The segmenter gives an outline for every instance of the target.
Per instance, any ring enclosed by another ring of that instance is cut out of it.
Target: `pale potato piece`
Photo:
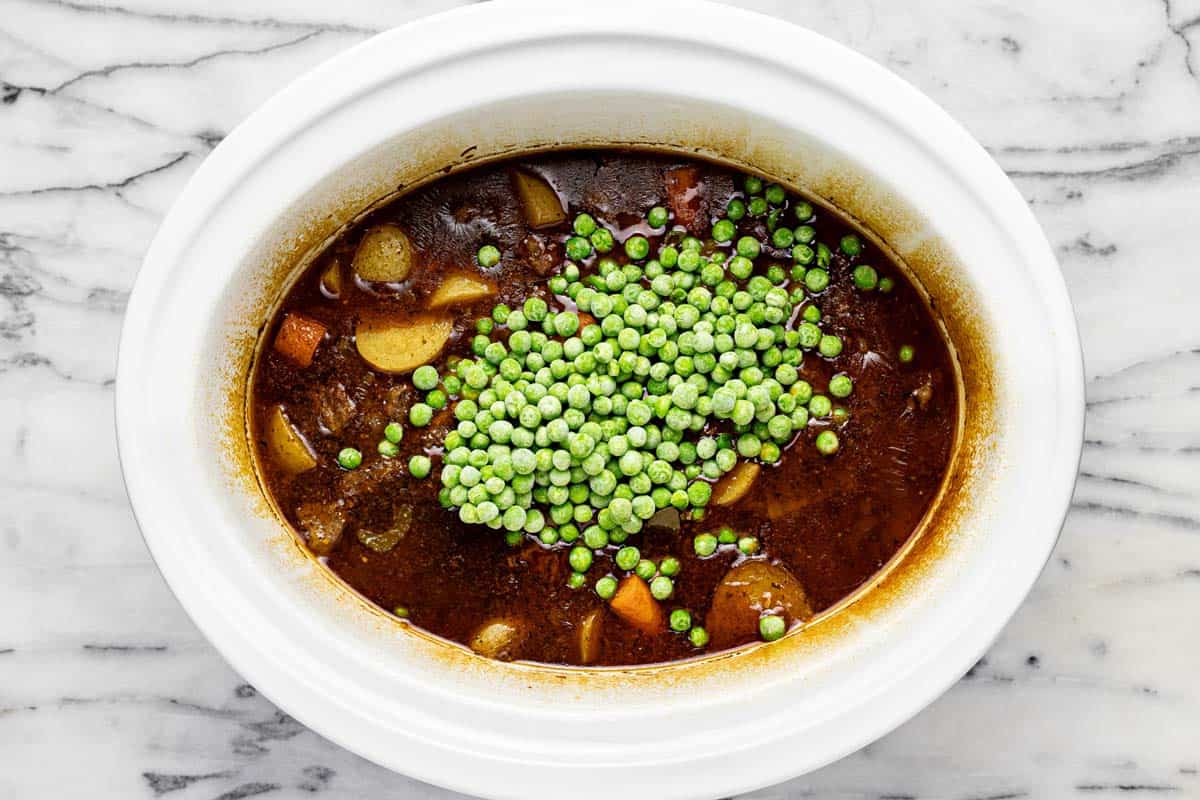
[[[447,276],[432,296],[429,303],[429,308],[441,308],[447,306],[468,303],[494,295],[497,289],[493,284],[479,277],[460,273]]]
[[[760,465],[754,462],[744,461],[735,466],[732,470],[721,478],[714,486],[711,502],[716,505],[731,505],[741,499],[747,494],[760,472]]]
[[[408,372],[433,360],[442,350],[453,329],[453,320],[448,317],[425,316],[405,320],[383,317],[365,317],[358,322],[356,329],[356,346],[361,357],[373,367],[381,371],[392,373]]]
[[[543,178],[516,169],[513,173],[514,182],[523,207],[524,215],[530,226],[534,229],[553,226],[566,220],[566,212],[558,196],[553,189]]]
[[[469,643],[470,648],[478,654],[491,658],[502,660],[512,659],[516,648],[525,635],[522,628],[516,621],[505,618],[500,618],[485,623],[472,637]]]
[[[342,278],[340,265],[339,261],[335,260],[323,271],[320,281],[321,288],[329,296],[336,298],[340,296],[342,288]]]
[[[582,621],[578,629],[579,650],[581,663],[589,664],[595,661],[599,656],[602,638],[604,608],[597,608],[587,614]]]
[[[282,406],[275,406],[267,416],[265,433],[268,453],[273,462],[286,472],[295,474],[309,470],[316,466],[316,457],[309,445],[286,417]]]
[[[744,562],[730,569],[714,591],[710,609],[705,619],[713,647],[720,649],[758,638],[759,619],[765,613],[782,614],[788,625],[809,619],[813,613],[803,586],[784,566],[757,559]]]
[[[385,224],[371,229],[364,236],[355,252],[351,266],[354,272],[360,279],[372,282],[384,282],[395,283],[407,279],[413,268],[415,257],[410,239],[402,229],[395,225]]]

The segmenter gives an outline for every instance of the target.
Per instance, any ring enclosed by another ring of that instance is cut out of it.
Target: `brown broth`
[[[655,254],[664,237],[643,222],[650,206],[668,203],[663,173],[687,164],[699,171],[689,232],[706,239],[712,222],[741,186],[740,176],[721,165],[640,151],[573,151],[489,164],[440,179],[388,203],[338,237],[289,290],[272,321],[252,377],[252,406],[262,480],[281,511],[304,534],[297,511],[304,503],[340,508],[347,523],[326,564],[352,587],[383,608],[407,607],[413,625],[465,644],[484,622],[497,618],[516,619],[526,633],[506,657],[553,663],[580,663],[578,628],[586,615],[605,604],[591,588],[599,576],[625,574],[613,564],[616,545],[597,555],[583,589],[568,589],[567,544],[545,547],[529,535],[519,547],[506,546],[502,532],[464,523],[437,502],[440,443],[455,421],[444,411],[424,430],[408,425],[407,410],[419,398],[409,375],[388,375],[369,368],[354,349],[354,325],[363,314],[411,315],[421,310],[447,270],[478,271],[474,256],[480,246],[494,243],[504,255],[501,265],[483,272],[500,287],[498,296],[455,310],[455,332],[436,364],[453,354],[467,355],[475,322],[500,301],[516,307],[534,293],[556,304],[545,283],[559,266],[571,219],[584,210],[613,228],[619,242],[634,232],[648,236]],[[847,372],[855,382],[844,423],[816,419],[785,448],[781,463],[764,467],[749,495],[731,507],[709,507],[703,521],[684,520],[678,531],[650,530],[629,537],[647,559],[676,556],[682,564],[675,595],[663,608],[688,608],[698,622],[705,620],[715,588],[731,565],[747,559],[730,546],[707,558],[695,556],[692,537],[727,524],[763,543],[758,558],[783,565],[798,579],[816,613],[833,606],[875,575],[911,536],[937,492],[952,455],[959,399],[952,353],[918,291],[886,254],[864,237],[864,254],[853,263],[870,263],[896,283],[889,294],[854,289],[849,260],[835,253],[829,289],[810,298],[822,311],[821,328],[842,337],[846,348],[833,360],[808,351],[798,371],[821,394],[834,372]],[[363,232],[382,221],[400,225],[411,237],[421,266],[407,282],[394,287],[357,283],[348,267]],[[597,666],[671,661],[702,653],[680,633],[642,634],[605,611]],[[273,465],[262,437],[265,415],[278,404],[316,452],[316,467],[291,476]],[[568,223],[534,232],[527,227],[510,176],[515,167],[544,177],[569,209]],[[309,366],[301,368],[269,347],[286,312],[298,312],[329,329]],[[387,528],[398,503],[413,509],[413,525],[391,551],[378,554],[360,543],[356,530]],[[853,228],[816,205],[817,240],[833,246]],[[400,457],[386,460],[375,452],[385,424],[393,420],[405,423]],[[819,455],[812,441],[826,427],[835,427],[842,446],[833,457]],[[407,458],[420,452],[433,456],[433,474],[421,481],[407,475]],[[320,287],[320,275],[334,262],[340,265],[343,291],[333,300]],[[363,452],[363,465],[351,472],[338,467],[336,453],[349,445]],[[342,389],[355,407],[343,426],[331,425]],[[738,234],[755,233],[767,241],[762,219],[740,221]],[[918,357],[902,365],[896,354],[903,343],[914,347]],[[790,266],[790,254],[767,245],[763,254]],[[625,262],[619,243],[612,255]]]

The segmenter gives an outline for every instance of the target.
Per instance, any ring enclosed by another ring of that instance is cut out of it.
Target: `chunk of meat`
[[[284,317],[274,341],[275,350],[301,367],[309,367],[317,349],[324,337],[327,330],[324,324],[294,312],[289,312]]]
[[[926,374],[922,382],[911,394],[907,404],[908,410],[911,411],[917,409],[924,411],[927,407],[933,396],[933,379],[930,374]]]
[[[553,272],[562,262],[563,254],[561,245],[554,241],[548,241],[541,235],[534,233],[530,233],[523,238],[518,246],[518,255],[540,275],[547,275]]]
[[[319,556],[328,555],[339,542],[346,524],[346,515],[339,503],[330,503],[309,501],[301,504],[296,510],[296,518],[301,529],[305,536],[309,550]]]
[[[704,221],[701,214],[704,204],[699,168],[695,166],[685,166],[667,170],[664,174],[665,188],[668,202],[676,222],[692,230],[703,226]]]
[[[337,380],[332,383],[321,386],[317,391],[316,403],[318,410],[318,419],[323,428],[330,434],[338,434],[353,417],[356,409],[356,405],[343,384]]]
[[[646,522],[644,527],[648,530],[662,529],[674,533],[680,529],[681,525],[681,518],[678,510],[672,507],[668,507],[656,511]]]
[[[788,625],[809,619],[813,613],[805,591],[797,579],[784,566],[757,559],[744,562],[730,569],[714,591],[712,603],[706,621],[713,647],[719,649],[731,647],[757,638],[760,617],[768,613],[781,614]]]
[[[657,634],[665,629],[664,615],[661,607],[651,594],[649,587],[644,580],[635,575],[630,575],[622,579],[610,603],[611,610],[624,621],[647,634]]]
[[[519,620],[511,618],[499,618],[490,621],[481,626],[470,639],[469,646],[475,652],[486,657],[501,660],[510,660],[516,656],[517,650],[525,635],[524,627]]]
[[[357,469],[344,472],[338,483],[338,492],[347,502],[354,503],[360,498],[385,488],[384,483],[404,476],[404,467],[401,459],[377,459]]]

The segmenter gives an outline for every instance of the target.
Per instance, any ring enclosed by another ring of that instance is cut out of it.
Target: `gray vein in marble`
[[[381,28],[344,24],[327,24],[271,18],[212,16],[192,13],[176,14],[138,10],[116,5],[103,5],[74,2],[67,0],[25,0],[36,5],[50,6],[93,14],[123,16],[174,24],[230,26],[244,26],[277,30],[352,33],[370,35],[380,32]]]
[[[15,197],[30,196],[53,193],[96,191],[114,191],[119,194],[119,190],[127,188],[143,178],[165,171],[181,163],[193,154],[189,152],[180,152],[175,154],[163,163],[136,172],[116,181],[78,185],[46,186],[29,189],[0,191],[0,197]]]
[[[248,56],[261,55],[300,44],[322,34],[321,30],[314,30],[282,42],[255,49],[228,49],[213,51],[191,59],[175,62],[133,62],[113,64],[102,68],[84,71],[56,86],[43,90],[47,94],[56,94],[84,80],[94,77],[106,77],[120,71],[135,70],[187,69],[214,59],[232,56]]]

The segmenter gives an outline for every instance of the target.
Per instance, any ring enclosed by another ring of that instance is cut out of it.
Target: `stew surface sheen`
[[[842,600],[881,569],[912,534],[938,490],[951,458],[959,398],[951,352],[921,297],[900,268],[866,238],[854,258],[837,245],[855,230],[817,204],[809,224],[832,251],[829,288],[809,294],[799,307],[818,306],[822,331],[840,336],[844,349],[833,359],[809,349],[796,369],[817,394],[826,395],[831,376],[843,373],[853,379],[853,393],[832,403],[849,414],[815,418],[783,445],[780,461],[763,465],[748,493],[730,506],[709,504],[700,520],[661,512],[624,544],[637,546],[644,560],[678,559],[673,596],[659,603],[666,614],[682,608],[713,637],[699,648],[686,631],[647,631],[626,623],[594,589],[598,578],[630,574],[615,563],[616,544],[597,551],[581,588],[571,588],[567,553],[577,542],[546,545],[531,533],[510,544],[503,531],[465,522],[438,501],[443,440],[455,426],[453,395],[424,428],[410,424],[411,407],[425,398],[410,372],[390,373],[371,367],[356,348],[356,328],[364,317],[421,318],[446,274],[478,275],[495,289],[495,294],[447,308],[453,331],[432,362],[444,378],[448,357],[470,357],[477,322],[501,302],[518,309],[529,296],[543,297],[553,310],[575,310],[569,298],[552,294],[546,282],[562,268],[574,218],[585,211],[616,237],[611,258],[627,263],[621,243],[636,233],[649,239],[651,257],[686,234],[701,238],[706,253],[719,249],[710,234],[731,200],[750,201],[743,175],[720,165],[655,152],[606,150],[535,155],[483,165],[433,181],[387,204],[339,236],[289,290],[270,324],[252,376],[251,419],[263,484],[287,519],[333,571],[369,600],[426,630],[499,658],[568,664],[629,665],[672,661],[760,640],[760,631],[741,622],[765,596],[790,627]],[[401,281],[368,281],[352,266],[365,234],[391,224],[406,233],[413,267]],[[563,220],[533,228],[515,176],[526,175],[553,188],[565,211]],[[766,215],[737,220],[737,236],[754,235],[764,243],[754,274],[774,262],[792,268],[791,248],[775,248]],[[757,537],[758,551],[749,555],[727,542],[710,555],[698,556],[695,536],[727,526],[740,537]],[[311,458],[289,461],[271,435],[279,414]],[[853,268],[867,263],[892,282],[887,293],[855,286]],[[404,427],[397,454],[387,458],[377,450],[389,422]],[[837,432],[837,453],[824,455],[813,442],[824,429]],[[425,479],[410,475],[410,456],[428,455],[433,469]],[[281,338],[315,341],[307,366]],[[750,594],[738,574],[773,584],[774,594]],[[651,228],[646,215],[654,206],[670,209],[666,227]],[[499,264],[482,268],[477,255],[486,244],[499,248]],[[361,464],[351,470],[338,463],[347,446],[362,452]],[[793,581],[808,607],[800,612],[785,601]],[[284,332],[288,315],[319,325]],[[766,571],[729,573],[738,564],[775,565]],[[578,262],[585,277],[595,269],[596,255]],[[787,209],[804,201],[789,191]]]

